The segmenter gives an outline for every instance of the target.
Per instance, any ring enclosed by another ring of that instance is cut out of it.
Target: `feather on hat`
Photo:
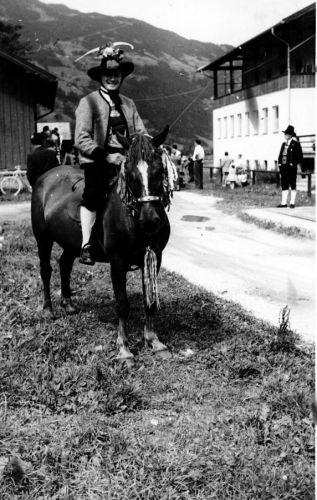
[[[99,47],[90,50],[75,60],[78,61],[84,57],[95,52],[98,52],[97,57],[100,56],[102,57],[101,62],[99,66],[95,66],[91,68],[87,71],[88,76],[94,80],[100,82],[102,74],[108,72],[106,71],[120,70],[123,78],[124,78],[134,71],[134,65],[132,62],[124,61],[123,60],[124,53],[122,49],[116,47],[124,45],[128,46],[132,49],[135,48],[131,44],[124,42],[114,42],[107,45],[103,47]]]

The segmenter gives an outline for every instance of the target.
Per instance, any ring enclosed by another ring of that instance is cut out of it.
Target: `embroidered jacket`
[[[302,149],[300,143],[293,137],[288,143],[283,141],[278,159],[278,166],[280,167],[284,164],[291,166],[296,166],[301,163],[303,158]],[[287,159],[283,161],[283,155]],[[288,149],[284,152],[284,148]]]
[[[110,105],[103,97],[98,89],[81,99],[75,113],[76,115],[75,138],[74,145],[79,151],[79,159],[80,163],[89,163],[94,161],[91,156],[92,152],[98,147],[104,149],[109,130]],[[126,122],[129,135],[136,133],[146,133],[146,130],[134,103],[130,98],[120,95],[122,103],[121,106],[122,112]]]

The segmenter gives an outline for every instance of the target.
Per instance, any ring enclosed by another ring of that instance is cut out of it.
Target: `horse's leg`
[[[143,296],[146,318],[144,330],[144,338],[147,345],[151,348],[154,353],[160,353],[164,357],[170,357],[170,355],[167,346],[160,341],[154,329],[154,316],[157,310],[157,304],[155,303],[149,307],[146,302],[145,286],[144,275],[144,269],[143,267],[142,274]],[[158,275],[161,263],[161,254],[157,254],[157,273]]]
[[[71,298],[70,281],[70,277],[73,265],[75,259],[75,255],[64,250],[59,260],[60,271],[61,281],[61,305],[64,309],[67,314],[73,314],[78,312],[76,307],[73,304]]]
[[[122,361],[126,361],[128,365],[132,365],[134,356],[129,349],[127,343],[126,326],[129,313],[129,304],[126,289],[126,275],[127,271],[126,266],[123,260],[117,258],[111,260],[111,276],[116,303],[116,313],[119,321],[117,341],[117,345],[119,352],[117,358]]]
[[[51,251],[52,251],[53,241],[49,237],[45,235],[41,235],[37,242],[38,244],[38,251],[40,263],[40,273],[43,284],[44,299],[43,308],[44,314],[48,316],[53,317],[53,312],[50,293],[50,281],[52,270],[50,263]]]

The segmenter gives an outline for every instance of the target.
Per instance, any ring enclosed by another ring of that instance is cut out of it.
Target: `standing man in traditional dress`
[[[289,189],[291,189],[290,198],[290,208],[295,209],[296,191],[297,169],[301,164],[303,158],[302,149],[300,144],[296,137],[295,131],[293,126],[289,125],[283,132],[285,136],[285,140],[282,144],[278,160],[278,165],[281,177],[282,197],[281,203],[278,206],[278,208],[286,208],[288,199]]]

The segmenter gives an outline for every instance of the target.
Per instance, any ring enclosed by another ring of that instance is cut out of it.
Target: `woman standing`
[[[142,133],[146,132],[144,125],[138,113],[134,102],[129,98],[119,94],[123,80],[135,69],[133,63],[123,61],[123,50],[110,46],[104,50],[101,64],[88,70],[88,76],[100,84],[100,88],[81,99],[76,112],[75,145],[79,152],[80,166],[84,169],[85,183],[80,212],[82,231],[82,246],[80,262],[84,264],[93,265],[94,261],[90,253],[91,249],[89,242],[92,229],[96,219],[96,212],[98,205],[107,189],[111,178],[115,174],[118,167],[123,161],[125,152],[120,142],[120,135],[127,137],[134,133]]]

